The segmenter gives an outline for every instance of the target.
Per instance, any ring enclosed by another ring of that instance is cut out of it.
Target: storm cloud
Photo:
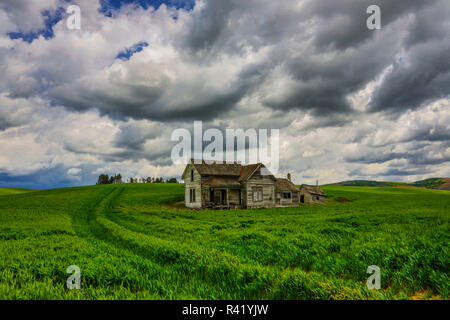
[[[445,0],[341,0],[298,0],[271,1],[267,0],[151,1],[67,1],[63,0],[27,1],[3,1],[0,5],[0,124],[0,171],[4,181],[35,179],[45,186],[92,183],[99,172],[115,173],[121,171],[125,176],[142,175],[178,176],[180,169],[170,164],[171,132],[178,128],[191,128],[194,120],[203,120],[205,128],[279,128],[281,136],[280,163],[283,173],[292,172],[295,182],[332,182],[350,178],[417,179],[432,175],[448,176],[450,157],[450,3]],[[65,25],[65,8],[71,4],[80,5],[82,15],[82,30],[70,30]],[[381,9],[381,30],[369,30],[366,26],[368,5],[378,5]],[[34,177],[40,171],[48,183]],[[55,174],[65,178],[49,178],[53,167]]]

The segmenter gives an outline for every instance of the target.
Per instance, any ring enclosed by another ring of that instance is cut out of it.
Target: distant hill
[[[345,186],[361,186],[380,187],[392,186],[396,183],[390,182],[382,182],[366,180],[349,180],[351,181],[346,181],[330,184],[328,185]]]
[[[405,186],[414,187],[420,187],[424,188],[433,189],[450,190],[450,178],[431,178],[423,180],[409,183],[403,182],[390,182],[382,181],[360,180],[354,180],[346,181],[330,184],[328,185],[343,186],[351,186],[386,187]]]
[[[450,178],[432,178],[415,182],[412,184],[418,187],[423,187],[433,189],[450,190]]]

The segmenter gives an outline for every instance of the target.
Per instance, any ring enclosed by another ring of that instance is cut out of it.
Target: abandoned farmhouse
[[[188,208],[209,208],[224,209],[270,207],[279,207],[298,206],[301,199],[306,203],[310,200],[316,201],[309,194],[307,189],[298,189],[290,180],[277,178],[262,163],[247,165],[242,165],[238,163],[222,163],[206,162],[196,163],[192,160],[187,165],[182,175],[185,185],[185,203]],[[323,199],[327,196],[322,192],[321,196]],[[318,197],[315,193],[313,197]]]

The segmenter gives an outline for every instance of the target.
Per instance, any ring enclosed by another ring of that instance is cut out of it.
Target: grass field
[[[176,210],[171,204],[183,199],[183,184],[126,184],[59,189],[22,193],[0,190],[0,299],[365,299],[448,298],[449,285],[449,245],[450,191],[413,188],[393,188],[328,186],[323,188],[329,196],[326,205],[305,205],[295,208],[217,211]],[[366,268],[375,264],[381,268],[381,290],[366,289]],[[66,289],[67,269],[72,264],[81,268],[81,290]],[[342,197],[351,201],[338,202]]]
[[[29,189],[11,188],[1,188],[0,186],[0,196],[7,195],[19,194],[24,193],[33,192],[36,190]]]

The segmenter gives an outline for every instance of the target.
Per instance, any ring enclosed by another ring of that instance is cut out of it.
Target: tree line
[[[97,185],[110,184],[112,184],[123,183],[121,174],[120,173],[110,177],[109,178],[108,174],[100,174],[98,180]]]
[[[178,183],[177,179],[176,178],[172,178],[164,180],[165,179],[161,177],[157,177],[137,178],[132,178],[132,177],[126,182],[133,183]]]
[[[172,178],[164,180],[164,178],[160,177],[135,178],[131,177],[125,182],[128,183],[178,183],[177,179],[176,178]],[[120,173],[109,177],[108,174],[103,174],[99,175],[97,185],[111,184],[115,184],[124,183],[121,175]]]

